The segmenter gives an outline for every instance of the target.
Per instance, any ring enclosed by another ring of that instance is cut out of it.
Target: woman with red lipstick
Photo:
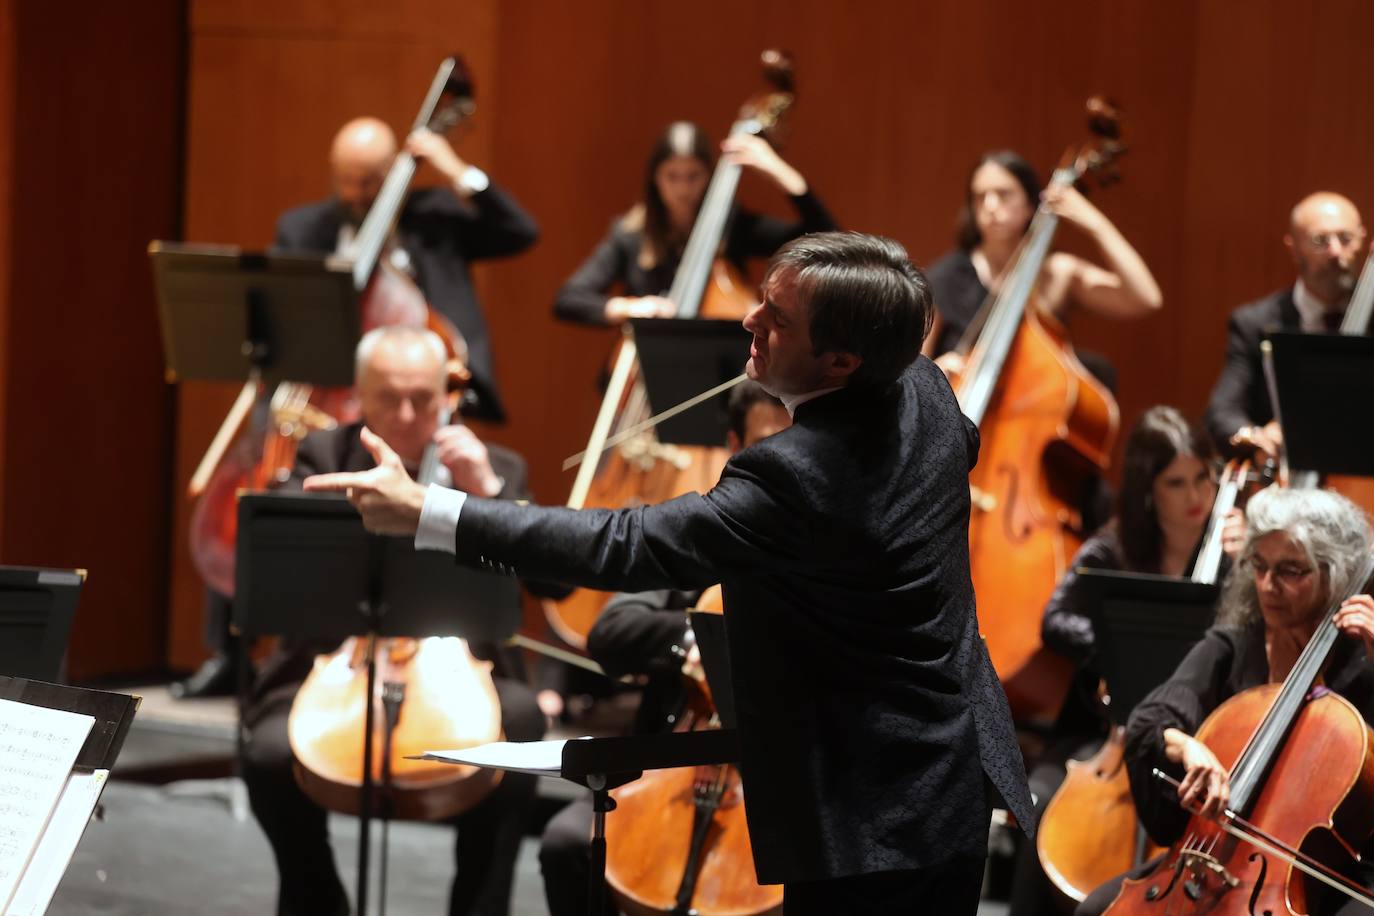
[[[1095,639],[1086,596],[1077,569],[1086,568],[1129,571],[1182,577],[1189,573],[1208,522],[1217,490],[1210,464],[1213,454],[1209,438],[1172,407],[1158,406],[1148,410],[1139,418],[1127,441],[1120,494],[1117,499],[1115,518],[1082,545],[1044,610],[1041,636],[1046,647],[1072,660],[1078,668],[1046,750],[1030,772],[1029,781],[1039,809],[1046,805],[1066,776],[1066,759],[1084,759],[1093,755],[1106,737],[1096,698],[1100,674],[1092,667]],[[1018,857],[1010,912],[1016,916],[1060,912],[1041,868],[1032,843],[1025,843]],[[1244,522],[1237,511],[1223,533],[1223,548],[1230,557],[1240,548]]]
[[[1077,307],[1112,318],[1129,319],[1153,313],[1162,307],[1162,293],[1142,258],[1105,214],[1073,188],[1043,190],[1032,166],[1016,152],[1001,150],[984,153],[969,176],[965,201],[959,215],[956,249],[937,260],[927,271],[937,306],[936,324],[926,339],[924,353],[939,358],[943,368],[955,367],[961,358],[952,353],[990,292],[998,290],[1037,207],[1042,206],[1088,235],[1096,244],[1106,265],[1101,267],[1064,251],[1051,254],[1045,261],[1037,291],[1047,311],[1062,321]]]
[[[559,319],[586,324],[619,324],[631,317],[673,317],[676,308],[666,297],[715,167],[711,142],[697,125],[687,122],[670,123],[653,148],[646,165],[643,200],[614,222],[609,233],[557,293],[554,312]],[[721,146],[722,160],[759,172],[788,197],[799,218],[791,223],[737,208],[726,237],[723,255],[744,273],[746,259],[770,256],[786,242],[801,235],[835,229],[834,220],[811,191],[806,179],[759,136],[731,136]],[[609,294],[619,284],[619,294]]]

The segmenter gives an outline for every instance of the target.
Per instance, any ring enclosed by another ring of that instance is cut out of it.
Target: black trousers
[[[985,857],[955,860],[936,866],[913,870],[882,872],[809,882],[795,882],[784,885],[784,916],[911,916],[916,913],[934,916],[976,916],[984,873]]]
[[[257,699],[245,719],[246,738],[241,768],[249,794],[251,807],[271,845],[279,873],[278,916],[332,916],[349,913],[349,901],[337,871],[329,841],[326,812],[306,796],[295,782],[286,728],[290,706],[299,684],[280,685]],[[478,805],[452,819],[458,829],[455,847],[456,873],[450,890],[449,916],[504,916],[508,913],[514,869],[527,814],[536,794],[536,777],[508,772],[494,791]],[[521,682],[495,678],[506,739],[513,741],[537,740],[543,737],[545,723],[531,690]]]

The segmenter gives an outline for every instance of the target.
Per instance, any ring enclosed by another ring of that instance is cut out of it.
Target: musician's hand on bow
[[[423,127],[411,133],[406,141],[406,150],[417,159],[429,163],[451,183],[457,182],[468,169],[468,164],[457,155],[447,139],[442,135]]]
[[[1352,597],[1342,604],[1333,619],[1335,626],[1343,633],[1348,636],[1361,639],[1370,658],[1374,660],[1374,598],[1366,594],[1360,594]]]
[[[449,470],[454,488],[477,496],[490,498],[496,496],[502,488],[502,481],[491,466],[489,452],[486,446],[469,427],[458,423],[437,429],[434,436],[437,459]]]
[[[807,191],[807,184],[803,176],[793,167],[781,158],[773,147],[765,139],[752,134],[745,133],[725,138],[721,146],[723,161],[755,169],[768,177],[785,193],[792,196],[799,196]]]
[[[427,488],[414,482],[407,473],[399,456],[376,434],[366,427],[361,430],[361,441],[377,462],[377,466],[367,471],[334,473],[310,476],[302,483],[306,492],[343,492],[359,511],[368,530],[380,534],[413,536],[417,530]]]
[[[1185,773],[1178,790],[1180,804],[1186,809],[1208,817],[1219,817],[1229,804],[1229,774],[1205,743],[1175,728],[1165,729],[1166,755],[1170,761],[1184,765]]]

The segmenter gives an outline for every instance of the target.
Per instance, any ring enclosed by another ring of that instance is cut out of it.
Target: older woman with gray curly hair
[[[1127,729],[1127,762],[1133,794],[1142,823],[1156,842],[1166,847],[1181,835],[1190,817],[1184,806],[1218,815],[1229,800],[1229,771],[1195,734],[1209,714],[1229,698],[1251,687],[1284,681],[1336,599],[1357,592],[1342,602],[1332,621],[1347,638],[1337,640],[1323,673],[1326,687],[1352,703],[1369,722],[1374,719],[1374,600],[1367,594],[1368,582],[1359,582],[1371,553],[1371,528],[1361,509],[1340,495],[1325,490],[1291,490],[1272,487],[1256,495],[1246,507],[1246,542],[1223,590],[1216,624],[1191,651],[1168,681],[1156,689],[1132,712]],[[1122,879],[1146,876],[1162,862],[1162,856],[1096,889],[1075,912],[1079,914],[1099,914],[1117,897]],[[1152,776],[1155,767],[1181,780],[1177,793]],[[1364,861],[1374,861],[1374,842],[1364,852]]]

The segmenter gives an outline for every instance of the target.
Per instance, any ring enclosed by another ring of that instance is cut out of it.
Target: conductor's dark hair
[[[1160,573],[1164,537],[1153,498],[1153,489],[1156,479],[1179,455],[1192,455],[1205,464],[1211,461],[1214,455],[1209,437],[1196,425],[1191,423],[1174,407],[1157,405],[1145,411],[1131,430],[1126,443],[1121,486],[1117,501],[1117,524],[1124,560],[1129,571]]]
[[[983,154],[970,171],[965,186],[966,190],[964,203],[959,213],[956,234],[956,242],[963,251],[971,251],[981,242],[982,237],[975,218],[972,189],[972,181],[978,170],[988,163],[1000,166],[1012,175],[1025,193],[1032,213],[1038,205],[1042,188],[1038,175],[1028,161],[1012,150],[994,150]]]
[[[809,330],[815,354],[843,351],[860,357],[862,361],[849,380],[851,385],[881,385],[894,381],[916,358],[933,321],[932,295],[925,275],[911,263],[903,246],[887,238],[853,232],[823,232],[800,237],[777,251],[769,265],[765,281],[779,273],[792,275],[797,293],[809,312]]]
[[[746,379],[731,390],[727,405],[727,417],[729,430],[733,431],[741,444],[745,441],[748,413],[756,404],[765,403],[781,408],[783,403],[752,379]]]

